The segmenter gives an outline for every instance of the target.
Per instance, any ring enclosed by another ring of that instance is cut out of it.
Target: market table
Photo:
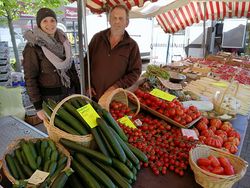
[[[167,171],[167,175],[161,175],[157,176],[153,174],[151,168],[142,168],[139,172],[137,176],[137,181],[133,184],[133,188],[162,188],[167,186],[173,188],[200,188],[202,187],[195,182],[194,175],[191,169],[189,167],[188,169],[183,177],[181,177],[173,172]],[[14,138],[27,136],[34,137],[46,137],[47,135],[26,123],[12,116],[7,116],[9,117],[0,118],[0,126],[1,130],[0,133],[0,139],[1,157],[6,148],[8,144],[7,142],[1,141],[7,139],[9,143]],[[248,124],[248,116],[237,115],[235,120],[230,121],[233,123],[233,127],[240,133],[241,137],[241,141],[239,146],[239,150],[237,155],[240,155],[241,148],[242,148],[245,135]],[[4,177],[1,183],[6,188],[11,187],[11,184]]]

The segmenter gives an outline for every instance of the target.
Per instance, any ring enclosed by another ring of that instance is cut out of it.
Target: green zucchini
[[[67,123],[71,126],[82,135],[84,135],[88,134],[88,132],[84,126],[73,116],[62,107],[60,107],[57,112],[57,113],[59,116],[61,118]],[[56,103],[53,101],[49,99],[48,102],[49,106],[53,109],[56,107]]]
[[[125,188],[132,188],[132,186],[126,181],[124,179],[120,173],[115,170],[115,169],[110,166],[105,165],[95,160],[93,160],[94,163],[109,176],[116,185],[118,185],[118,187]]]
[[[102,117],[104,118],[108,125],[112,127],[120,137],[123,141],[127,142],[128,140],[128,139],[126,135],[122,129],[118,124],[114,118],[112,116],[106,109],[102,109],[102,115],[103,113]]]
[[[37,168],[36,160],[33,155],[31,151],[31,149],[27,143],[23,142],[21,142],[21,146],[25,156],[28,162],[28,163],[32,170],[36,170]]]
[[[14,156],[15,155],[19,162],[19,164],[23,165],[22,164],[24,163],[22,157],[21,151],[19,147],[18,150],[17,148],[14,152]]]
[[[53,150],[51,154],[51,161],[57,161],[59,155],[57,150]]]
[[[81,106],[75,98],[71,98],[69,101],[76,109],[80,108]]]
[[[45,153],[44,160],[47,161],[51,159],[51,156],[52,150],[50,146],[48,146],[45,151]]]
[[[84,188],[84,187],[81,182],[81,181],[78,176],[74,173],[69,177],[69,178],[67,182],[67,185],[72,188]]]
[[[60,119],[61,118],[56,115],[54,122],[54,125],[60,129],[70,134],[77,135],[82,135],[76,131],[78,130],[76,130],[70,126]]]
[[[116,157],[116,155],[113,150],[110,144],[103,133],[102,132],[98,126],[97,127],[98,132],[102,139],[106,147],[109,154],[109,156],[114,157]]]
[[[13,161],[16,167],[18,173],[21,180],[25,179],[25,176],[18,161],[16,157],[14,155],[13,160]]]
[[[112,158],[112,167],[114,167],[118,172],[119,170],[120,174],[125,176],[126,178],[131,179],[133,178],[133,174],[131,170],[123,163],[117,159],[116,158]]]
[[[96,127],[95,127],[91,129],[91,133],[93,136],[99,149],[105,156],[110,157],[110,155],[104,143],[104,141],[101,136],[100,134],[99,136],[98,127],[97,125]]]
[[[42,109],[43,109],[45,113],[48,118],[49,119],[50,119],[52,112],[52,111],[49,107],[48,105],[44,100],[42,104]]]
[[[27,143],[29,146],[31,153],[33,156],[33,158],[37,159],[35,158],[37,158],[37,154],[34,143],[30,141],[27,142]]]
[[[57,150],[55,143],[51,140],[49,138],[48,143],[50,147],[51,147],[52,151]]]
[[[40,156],[39,155],[36,159],[36,161],[38,169],[40,169],[42,162],[42,157]]]
[[[72,162],[71,164],[73,169],[81,178],[81,179],[86,187],[91,188],[101,188],[100,184],[96,181],[94,177],[84,168],[81,165],[77,160],[73,158]]]
[[[80,105],[80,107],[82,107],[86,105],[87,104],[89,103],[84,99],[80,97],[77,97],[76,100]]]
[[[9,154],[6,154],[5,156],[5,160],[7,164],[9,170],[11,174],[14,178],[18,180],[19,178],[20,180],[20,177],[18,173],[17,168],[15,165],[13,157]]]
[[[62,172],[56,177],[52,183],[51,188],[63,188],[67,181],[69,176],[73,173],[73,170],[70,168]]]
[[[135,155],[125,143],[115,131],[115,130],[110,127],[109,128],[113,134],[116,138],[117,140],[120,144],[126,155],[134,165],[138,165],[140,161],[139,160]]]
[[[22,164],[21,167],[22,168],[24,173],[28,178],[31,177],[31,176],[33,173],[32,169],[27,165],[26,164]]]
[[[48,141],[46,140],[42,140],[40,147],[41,147],[40,152],[42,154],[40,154],[43,159],[44,159],[45,155],[45,151],[48,146]],[[43,160],[43,162],[44,162],[44,161]]]
[[[75,153],[74,158],[86,169],[96,178],[104,185],[109,188],[115,188],[115,186],[111,179],[100,169],[86,157],[82,154],[78,153]]]
[[[90,130],[90,127],[89,126],[83,118],[78,112],[76,108],[68,102],[65,102],[63,105],[63,106],[67,111],[71,113],[71,115],[72,115],[77,118],[88,131]]]
[[[147,163],[148,162],[148,158],[147,157],[142,151],[128,143],[125,144],[130,148],[130,149],[137,157],[140,161]]]
[[[87,148],[78,143],[68,140],[64,138],[62,138],[58,141],[67,148],[72,150],[75,151],[82,153],[87,156],[90,157],[97,159],[99,161],[101,161],[106,164],[111,164],[112,162],[111,158],[106,156],[103,154],[94,150]]]
[[[65,168],[66,164],[67,163],[63,163],[59,165],[57,162],[57,167],[53,175],[51,176],[51,180],[52,180]]]
[[[55,161],[51,161],[49,165],[48,171],[51,177],[55,172],[57,167],[57,162]]]
[[[125,153],[122,148],[120,144],[115,137],[104,120],[100,118],[97,118],[96,121],[100,128],[100,129],[110,144],[112,148],[116,155],[119,158],[120,162],[121,160],[124,164],[126,160],[127,159]]]

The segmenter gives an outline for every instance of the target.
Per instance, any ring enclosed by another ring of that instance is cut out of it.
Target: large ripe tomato
[[[218,129],[220,129],[221,124],[222,126],[222,121],[219,119],[214,118],[209,120],[211,121],[209,122],[211,126],[214,126]]]
[[[208,128],[207,124],[204,122],[199,122],[196,126],[196,128],[200,131],[207,130]]]
[[[226,142],[222,145],[227,149],[228,149],[229,152],[233,154],[237,153],[238,151],[238,149],[236,145],[232,142],[226,141],[228,142]]]
[[[196,160],[198,161],[197,162],[198,166],[207,166],[211,165],[211,161],[209,159],[205,158],[200,158]]]
[[[226,131],[227,133],[231,131],[232,129],[233,131],[232,124],[228,122],[229,123],[224,122],[221,126],[220,129]]]
[[[201,136],[204,136],[208,138],[209,137],[214,136],[214,132],[211,130],[206,129],[208,130],[204,130],[201,132]]]
[[[216,159],[218,158],[213,155],[211,155],[207,158],[211,161],[211,165],[214,167],[216,167],[220,166],[220,163],[218,159]]]
[[[223,142],[222,138],[216,135],[209,137],[207,137],[206,141],[205,139],[205,144],[206,144],[213,147],[220,148],[222,147]]]
[[[228,137],[235,137],[239,139],[240,141],[240,136],[239,132],[238,132],[235,130],[230,130],[232,131],[228,131],[227,135],[228,133]]]
[[[227,141],[232,142],[237,146],[239,146],[240,142],[240,140],[238,138],[234,137],[228,137]]]
[[[199,122],[203,122],[207,124],[208,126],[209,121],[206,117],[202,117]]]

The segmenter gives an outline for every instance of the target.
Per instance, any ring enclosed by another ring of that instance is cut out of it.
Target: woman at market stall
[[[65,33],[61,30],[57,28],[57,18],[55,13],[53,10],[46,8],[41,8],[37,13],[36,19],[37,25],[35,29],[25,32],[24,37],[27,41],[26,45],[23,52],[23,61],[24,75],[27,91],[31,101],[37,111],[37,116],[44,121],[45,115],[42,109],[42,102],[50,98],[57,102],[69,95],[75,93],[80,93],[80,84],[77,72],[76,71],[75,66],[72,60],[71,47],[70,43]]]
[[[91,93],[93,97],[93,100],[98,100],[106,92],[111,91],[117,88],[128,88],[137,81],[141,73],[142,65],[140,55],[139,48],[136,42],[129,35],[125,29],[129,23],[129,10],[123,5],[119,5],[112,7],[109,13],[109,22],[111,27],[105,30],[101,31],[94,35],[89,45],[90,72],[91,90],[90,92],[88,84],[86,82],[86,89],[87,93]],[[88,80],[87,75],[84,80]],[[85,70],[88,68],[86,66]]]

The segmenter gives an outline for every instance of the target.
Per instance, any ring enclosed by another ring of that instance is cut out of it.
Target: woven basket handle
[[[232,81],[229,85],[225,90],[222,95],[220,102],[219,100],[219,105],[220,107],[226,95],[233,85],[235,84],[235,88],[233,94],[234,97],[237,95],[239,87],[239,82],[237,81]]]
[[[71,95],[65,98],[58,103],[54,109],[51,116],[50,121],[50,123],[53,127],[54,125],[54,121],[56,114],[59,109],[64,103],[70,99],[77,97],[81,97],[87,100],[91,101],[92,100],[87,97],[83,95],[78,94],[74,94],[72,95]]]
[[[127,94],[127,93],[133,96],[133,97],[136,101],[137,105],[137,109],[135,113],[136,116],[139,112],[140,110],[140,102],[136,95],[132,92],[128,90],[124,90],[125,93]]]

